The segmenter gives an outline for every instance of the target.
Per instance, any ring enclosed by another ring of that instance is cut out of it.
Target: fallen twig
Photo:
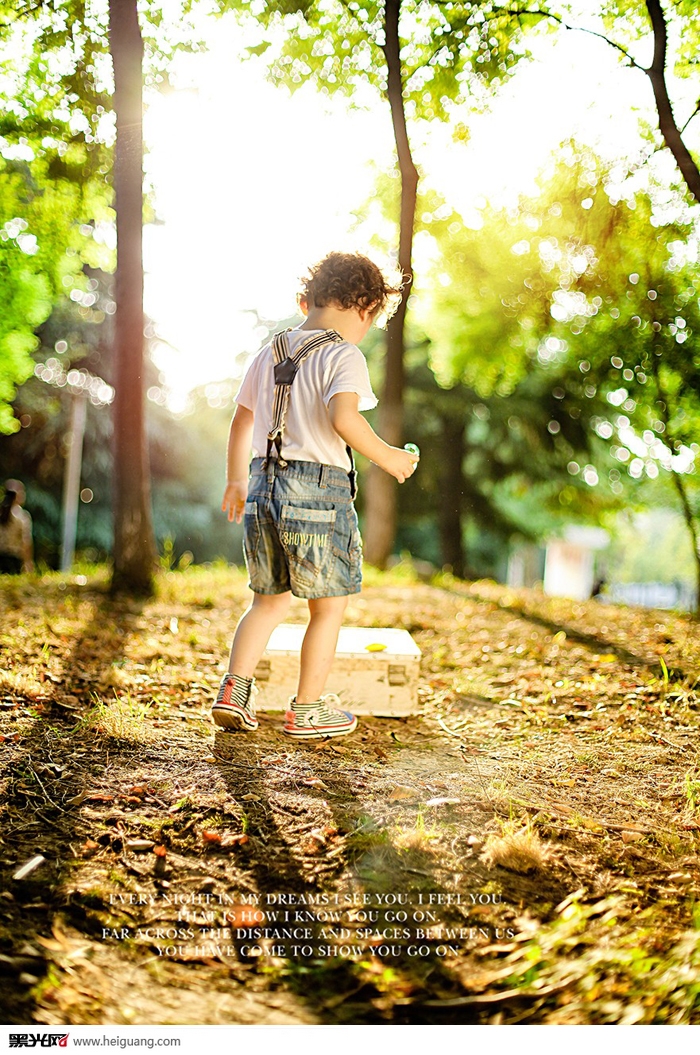
[[[444,1008],[464,1006],[476,1004],[491,1004],[502,1003],[516,999],[538,999],[562,991],[576,982],[574,977],[561,983],[540,988],[535,991],[520,989],[512,989],[497,993],[487,993],[470,996],[451,998],[443,1000],[428,1000],[423,1002],[421,1006],[440,1007]]]
[[[596,818],[581,818],[589,834],[596,834],[595,830],[587,826],[593,824],[599,828],[617,832],[627,831],[646,836],[654,835],[659,831],[663,831],[667,834],[672,834],[664,829],[657,829],[653,831],[634,824],[626,825],[618,825]],[[545,813],[549,812],[559,816],[569,817],[576,811],[560,808],[546,804],[537,804],[529,803],[519,800],[513,800],[518,805],[529,810],[534,810]]]
[[[642,730],[644,732],[652,738],[665,744],[683,753],[687,753],[689,748],[675,743],[663,737],[659,734],[653,732],[643,727]]]
[[[444,722],[441,717],[437,716],[436,720],[441,727],[448,735],[461,739],[463,739],[462,734],[453,730],[446,726]]]

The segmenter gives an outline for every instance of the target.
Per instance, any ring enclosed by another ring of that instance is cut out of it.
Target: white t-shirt
[[[286,460],[300,460],[332,465],[348,470],[350,466],[345,444],[331,424],[328,408],[331,398],[336,394],[350,392],[359,394],[359,410],[369,410],[378,404],[372,389],[365,358],[359,348],[348,342],[330,342],[311,352],[301,364],[291,387],[281,451]],[[267,434],[271,427],[274,392],[274,360],[270,343],[253,358],[234,401],[254,412],[253,457],[265,457],[267,449]],[[315,333],[323,331],[295,329],[287,333],[290,354]]]

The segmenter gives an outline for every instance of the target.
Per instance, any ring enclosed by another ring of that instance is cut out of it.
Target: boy
[[[330,705],[339,702],[335,695],[322,696],[335,651],[348,596],[361,589],[361,543],[354,506],[354,471],[351,448],[360,452],[403,483],[415,471],[418,456],[383,442],[359,412],[376,405],[364,357],[357,345],[366,335],[375,317],[400,291],[389,286],[375,263],[357,254],[332,253],[310,270],[298,302],[307,319],[300,327],[278,336],[255,357],[239,390],[229,436],[226,486],[222,506],[230,521],[245,519],[244,551],[254,599],[236,627],[229,666],[211,713],[216,724],[228,729],[256,730],[254,672],[272,632],[286,615],[292,593],[309,601],[309,621],[301,648],[299,685],[285,718],[283,733],[301,739],[346,735],[356,729],[357,717]],[[289,359],[308,345],[295,373]],[[284,382],[290,385],[285,406]],[[251,445],[253,458],[248,476]]]

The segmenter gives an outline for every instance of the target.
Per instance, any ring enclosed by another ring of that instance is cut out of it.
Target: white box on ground
[[[388,628],[343,627],[340,631],[336,655],[325,691],[336,693],[343,704],[358,714],[396,717],[414,713],[417,709],[417,690],[421,652],[407,630]],[[255,700],[260,710],[286,710],[288,700],[297,690],[300,648],[306,627],[302,625],[281,624],[274,630],[265,653],[255,672],[259,694]]]

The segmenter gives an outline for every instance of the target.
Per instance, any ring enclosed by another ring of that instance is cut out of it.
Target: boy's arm
[[[402,483],[414,473],[417,462],[417,456],[403,449],[391,446],[379,437],[359,411],[359,397],[357,393],[343,392],[332,396],[329,405],[330,418],[334,429],[349,446],[375,463],[381,468]]]
[[[236,409],[232,420],[229,434],[227,456],[227,478],[225,491],[222,503],[222,510],[228,513],[228,520],[240,523],[243,516],[248,487],[249,464],[253,433],[254,416],[251,410],[239,404]]]

